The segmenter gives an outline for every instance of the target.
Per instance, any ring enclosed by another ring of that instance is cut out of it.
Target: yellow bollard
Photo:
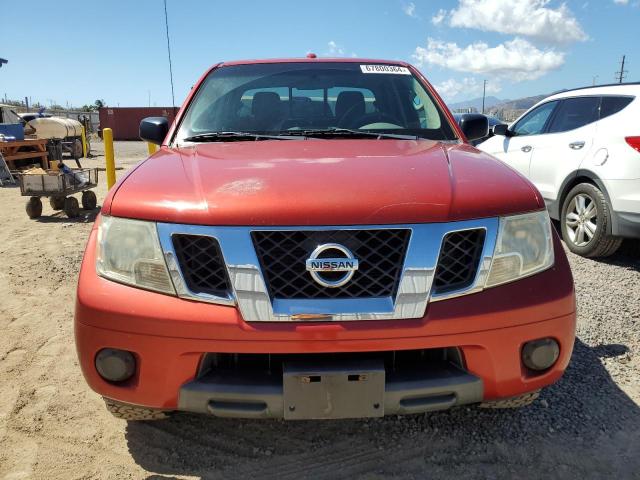
[[[83,158],[87,158],[87,150],[86,133],[84,125],[82,128],[81,135],[82,144],[83,152]]]
[[[147,142],[148,150],[148,152],[150,156],[154,154],[157,150],[157,145],[153,143],[149,142]]]
[[[115,171],[115,163],[113,143],[113,136],[112,129],[108,128],[103,128],[103,137],[105,153],[106,169],[107,184],[108,190],[114,185],[116,180]]]

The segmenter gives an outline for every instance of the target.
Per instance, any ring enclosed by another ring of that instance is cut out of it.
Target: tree
[[[106,104],[104,100],[102,99],[98,99],[94,101],[95,109],[97,110],[106,106]]]

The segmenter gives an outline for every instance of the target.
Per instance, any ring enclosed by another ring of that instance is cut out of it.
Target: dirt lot
[[[571,365],[560,383],[546,390],[532,407],[515,411],[490,411],[465,407],[429,415],[371,420],[316,422],[234,421],[180,414],[169,420],[149,424],[129,423],[111,418],[99,397],[88,389],[79,370],[74,347],[72,321],[76,278],[83,250],[95,211],[74,222],[59,214],[29,221],[18,189],[0,187],[0,478],[277,478],[281,480],[292,478],[539,478],[544,474],[556,478],[640,478],[640,259],[623,252],[603,262],[570,256],[578,294],[579,318],[578,337]],[[116,144],[117,163],[127,168],[145,156],[145,145],[135,142]],[[85,162],[86,166],[101,165],[105,159],[101,156]],[[97,191],[99,204],[106,192],[104,181]],[[52,212],[45,203],[44,215]]]

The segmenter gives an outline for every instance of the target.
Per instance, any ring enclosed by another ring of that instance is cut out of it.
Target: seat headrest
[[[258,92],[254,94],[252,104],[252,114],[255,116],[263,116],[271,114],[277,114],[281,105],[281,100],[279,95],[275,92]]]
[[[344,91],[339,94],[336,101],[335,114],[336,118],[342,118],[348,111],[349,115],[360,116],[364,115],[365,111],[365,103],[363,94],[358,91]]]

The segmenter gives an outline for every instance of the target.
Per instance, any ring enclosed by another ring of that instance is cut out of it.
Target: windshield
[[[291,136],[297,133],[305,135],[351,131],[397,134],[389,137],[364,136],[360,138],[399,138],[403,135],[439,140],[455,140],[456,136],[443,113],[429,93],[407,68],[393,65],[368,65],[356,63],[303,62],[295,63],[251,64],[222,67],[210,73],[191,102],[178,130],[177,141],[199,141],[202,135],[230,132]]]

